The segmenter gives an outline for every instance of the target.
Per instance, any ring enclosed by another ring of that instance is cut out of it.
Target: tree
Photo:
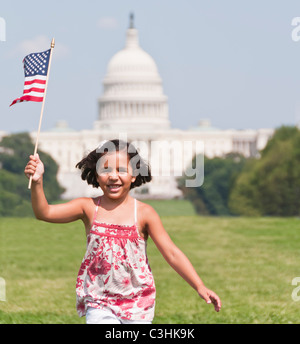
[[[29,155],[33,154],[34,146],[28,133],[20,133],[4,137],[0,144],[1,148],[0,157],[0,216],[17,216],[32,215],[30,199],[31,199],[31,195],[28,189],[28,180],[24,175],[24,168],[29,159]],[[58,200],[61,194],[64,190],[58,183],[56,177],[58,169],[58,166],[54,160],[47,154],[39,150],[39,155],[45,166],[45,172],[44,176],[45,182],[45,188],[44,188],[47,199],[51,202]]]
[[[186,178],[179,179],[178,184],[184,195],[188,199],[192,202],[197,213],[204,215],[231,215],[230,211],[228,207],[228,200],[231,188],[236,178],[240,172],[246,160],[244,157],[238,154],[231,153],[222,158],[218,157],[211,159],[204,157],[204,183],[199,187],[186,187],[185,182]],[[194,165],[195,157],[192,163]]]
[[[238,177],[230,195],[229,203],[229,207],[232,213],[243,215],[291,216],[300,215],[300,131],[295,127],[283,126],[276,130],[272,138],[262,152],[260,159],[251,162]]]

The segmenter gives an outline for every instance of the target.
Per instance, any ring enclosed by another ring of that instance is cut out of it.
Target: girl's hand
[[[34,155],[36,156],[30,155],[30,159],[28,163],[25,168],[24,172],[28,179],[29,179],[32,174],[32,181],[36,182],[40,180],[41,179],[44,172],[44,166],[42,162],[39,158],[39,156],[38,154]]]
[[[215,311],[219,312],[221,308],[221,301],[217,294],[212,291],[208,289],[203,285],[197,290],[200,297],[204,299],[205,300],[207,304],[213,303],[215,310]]]

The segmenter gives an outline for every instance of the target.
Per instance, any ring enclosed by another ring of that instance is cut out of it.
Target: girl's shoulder
[[[147,236],[154,230],[152,229],[158,230],[162,229],[162,223],[160,217],[154,208],[150,205],[146,203],[139,201],[138,204],[138,221],[140,225],[144,232],[147,232]]]
[[[87,205],[97,205],[99,198],[100,197],[91,198],[93,197],[79,197],[74,199],[70,202],[82,203],[80,204]]]
[[[152,212],[150,211],[155,211],[153,207],[147,203],[141,201],[136,199],[138,209],[140,209],[142,211],[147,211]]]
[[[78,197],[80,198],[76,198],[69,202],[69,203],[73,203],[75,207],[76,205],[79,207],[86,213],[93,212],[96,207],[98,203],[99,197],[94,198],[90,197]]]
[[[154,208],[150,205],[141,201],[137,200],[137,206],[138,216],[142,219],[146,220],[150,218],[157,217],[158,215]]]
[[[94,197],[96,198],[90,197],[80,197],[75,200],[81,204],[81,208],[86,219],[86,221],[90,221],[90,219],[94,218],[95,213],[97,210],[97,206],[99,203],[99,198],[101,197]]]

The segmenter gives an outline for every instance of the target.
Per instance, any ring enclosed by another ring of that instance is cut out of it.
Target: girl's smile
[[[132,176],[132,168],[129,163],[129,159],[126,152],[118,151],[117,152],[107,153],[100,159],[97,170],[98,175],[97,180],[104,194],[110,197],[112,196],[118,198],[125,195],[129,192],[131,185],[135,180],[135,177]]]
[[[119,184],[109,184],[111,185],[107,185],[107,186],[111,192],[118,192],[121,187],[121,185]]]

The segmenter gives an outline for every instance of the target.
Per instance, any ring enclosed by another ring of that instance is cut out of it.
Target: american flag
[[[33,53],[26,56],[23,61],[25,78],[23,96],[14,100],[10,105],[11,106],[15,104],[20,102],[27,101],[42,102],[44,97],[49,62],[50,54],[51,49],[38,53]]]

